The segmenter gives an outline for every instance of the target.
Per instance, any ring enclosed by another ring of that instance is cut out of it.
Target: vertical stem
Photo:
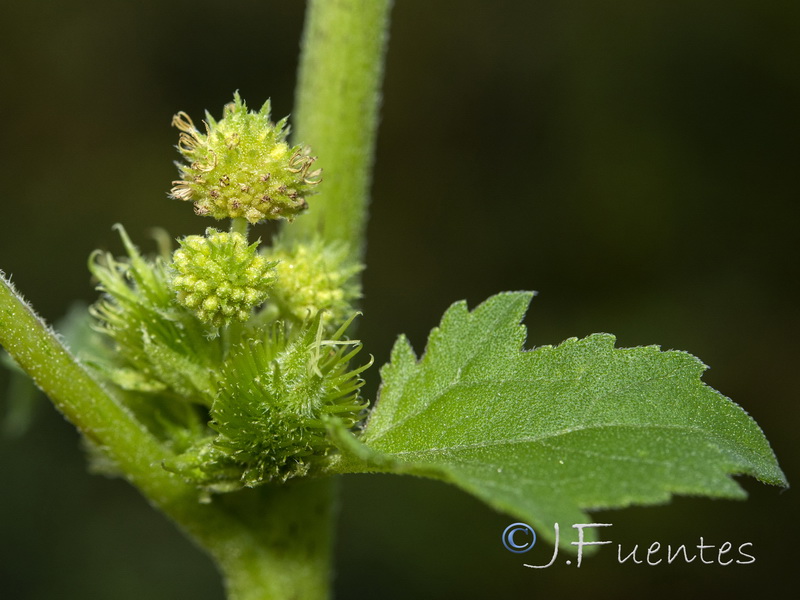
[[[249,229],[249,224],[247,220],[243,217],[236,217],[231,219],[231,227],[230,229],[231,233],[240,233],[247,238]]]
[[[319,195],[310,198],[310,211],[285,228],[284,235],[294,239],[307,239],[319,234],[327,241],[342,240],[350,243],[352,258],[358,260],[363,255],[367,204],[375,144],[383,67],[391,0],[311,0],[306,20],[293,125],[296,142],[310,145],[324,171]]]
[[[294,240],[307,240],[319,235],[328,241],[341,240],[349,242],[352,260],[359,260],[363,252],[368,194],[374,151],[389,12],[392,0],[311,0],[306,19],[294,120],[295,139],[311,147],[325,173],[320,195],[312,198],[310,211],[284,230],[283,235]],[[248,543],[232,538],[233,548],[225,540],[215,541],[197,535],[215,556],[225,577],[230,600],[266,600],[290,598],[320,600],[330,597],[331,556],[336,499],[336,482],[330,478],[270,486],[219,498],[220,504],[243,521],[250,534]]]
[[[291,598],[306,600],[325,600],[330,598],[331,564],[336,482],[330,478],[291,482],[276,486],[265,486],[256,490],[249,490],[218,499],[236,514],[245,515],[256,543],[231,547],[213,545],[222,552],[216,556],[225,579],[229,600],[283,600]]]

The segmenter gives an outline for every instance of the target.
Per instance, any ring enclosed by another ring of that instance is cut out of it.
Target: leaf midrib
[[[589,425],[549,432],[538,436],[528,436],[523,438],[502,440],[495,440],[452,445],[452,446],[390,452],[393,457],[412,455],[440,453],[444,454],[457,450],[471,450],[504,445],[510,446],[529,443],[545,445],[547,440],[574,433],[595,430],[603,430],[609,428],[627,428],[635,430],[651,429],[658,430],[675,430],[693,433],[707,434],[709,432],[699,427],[663,424],[603,423],[605,424]],[[618,458],[622,460],[634,460],[630,457],[616,457],[612,455],[601,455],[610,458]],[[588,454],[591,452],[578,449],[567,449],[567,451]],[[651,461],[655,463],[661,464],[665,461]]]
[[[391,424],[372,436],[369,435],[369,428],[364,432],[367,437],[366,443],[372,444],[392,431],[401,427],[410,420],[420,416],[432,408],[451,392],[459,388],[465,388],[512,384],[517,383],[531,385],[538,381],[552,382],[553,380],[543,376],[528,378],[511,378],[499,380],[482,379],[467,381],[459,379],[452,382],[440,389],[438,393],[418,411],[410,413],[401,419]],[[636,386],[670,379],[682,368],[677,365],[674,369],[660,376],[648,378],[609,390],[606,394],[599,395],[594,399],[595,403],[601,399],[620,394]],[[476,353],[465,366],[469,367],[477,356]],[[464,371],[461,367],[459,374]],[[409,379],[406,383],[407,387]]]

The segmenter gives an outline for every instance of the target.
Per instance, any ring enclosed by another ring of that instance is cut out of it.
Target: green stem
[[[231,233],[238,233],[242,234],[246,239],[249,231],[249,224],[247,220],[243,217],[236,217],[231,219],[231,227],[230,229]]]
[[[248,515],[251,535],[257,543],[243,545],[232,539],[233,546],[228,548],[223,544],[214,547],[225,549],[217,559],[225,577],[230,600],[283,600],[289,598],[308,600],[321,600],[330,598],[331,560],[335,503],[335,479],[326,478],[298,481],[276,486],[266,486],[219,498],[238,514]]]
[[[42,321],[13,289],[0,272],[0,346],[4,347],[17,363],[51,399],[57,407],[90,441],[107,450],[111,457],[134,484],[141,485],[152,476],[152,464],[159,464],[166,454],[160,444],[79,365]],[[170,488],[169,479],[165,471],[164,484]]]
[[[291,239],[307,240],[319,234],[327,241],[344,240],[351,245],[352,258],[359,260],[363,254],[367,204],[377,127],[381,83],[391,0],[311,0],[307,16],[293,123],[294,139],[311,147],[324,171],[319,195],[310,198],[310,211],[285,228],[284,235]]]
[[[224,576],[231,600],[277,600],[292,597],[319,600],[328,598],[329,572],[334,500],[331,479],[316,480],[215,498],[212,503],[202,503],[198,489],[163,469],[161,463],[172,455],[151,435],[71,356],[54,334],[14,290],[0,271],[0,344],[50,398],[58,409],[91,441],[103,450],[126,477],[157,507],[170,517],[196,542],[213,556]]]

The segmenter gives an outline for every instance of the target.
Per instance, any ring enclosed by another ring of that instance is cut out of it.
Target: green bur
[[[362,420],[367,403],[358,395],[363,382],[358,376],[370,363],[350,371],[348,364],[361,348],[360,343],[340,339],[352,318],[329,339],[322,339],[323,329],[319,317],[291,336],[280,322],[257,337],[244,340],[232,350],[220,373],[218,393],[210,409],[210,426],[214,433],[174,461],[164,464],[167,468],[211,492],[226,492],[325,471],[335,447],[327,433],[330,426],[352,428]]]

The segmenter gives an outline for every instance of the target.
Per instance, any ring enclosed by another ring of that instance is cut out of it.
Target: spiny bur
[[[165,467],[211,493],[229,492],[270,482],[279,483],[295,477],[323,473],[336,449],[327,429],[333,422],[349,428],[357,427],[363,420],[367,403],[358,393],[364,382],[359,376],[372,362],[351,370],[349,363],[361,349],[360,343],[343,339],[343,334],[352,321],[352,317],[326,339],[319,319],[311,319],[289,336],[282,323],[275,323],[254,337],[234,346],[222,367],[216,396],[209,412],[212,435],[200,440],[194,447],[164,463]]]

